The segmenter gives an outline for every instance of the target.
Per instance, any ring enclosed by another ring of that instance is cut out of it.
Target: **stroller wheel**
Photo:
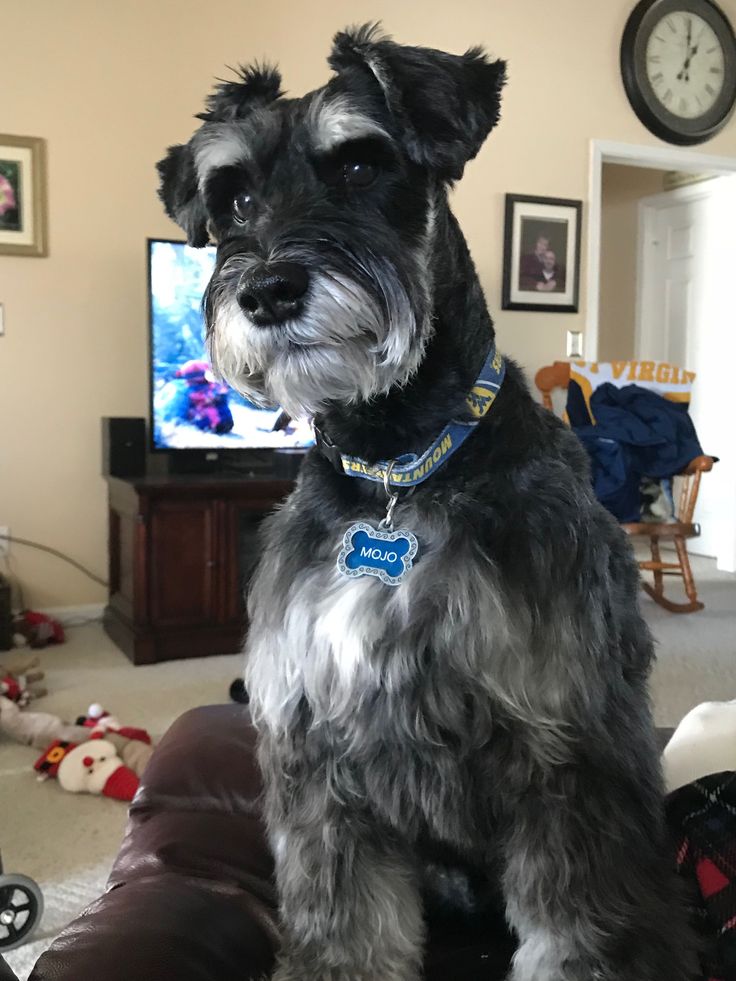
[[[20,874],[0,874],[0,953],[11,950],[27,942],[43,915],[43,898],[40,888],[34,880]]]

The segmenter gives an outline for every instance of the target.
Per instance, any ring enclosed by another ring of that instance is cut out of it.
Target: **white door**
[[[736,177],[723,177],[641,200],[639,212],[636,355],[639,359],[668,361],[696,372],[690,411],[704,452],[721,458],[712,473],[703,477],[695,519],[701,524],[702,534],[688,545],[691,552],[717,557],[719,568],[736,572],[736,300]]]

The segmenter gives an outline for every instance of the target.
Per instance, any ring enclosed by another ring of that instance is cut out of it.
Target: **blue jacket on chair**
[[[691,460],[703,452],[685,404],[668,400],[657,393],[633,384],[619,388],[608,382],[598,387],[591,396],[590,407],[595,420],[594,426],[581,403],[569,400],[567,412],[571,427],[581,440],[591,459],[593,484],[597,498],[621,522],[638,522],[641,517],[640,483],[644,476],[658,480],[669,478],[683,470]]]

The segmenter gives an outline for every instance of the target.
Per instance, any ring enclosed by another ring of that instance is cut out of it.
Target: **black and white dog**
[[[216,88],[196,133],[159,163],[164,204],[195,246],[218,242],[216,267],[204,301],[213,363],[224,379],[250,399],[314,416],[320,436],[288,501],[268,523],[264,554],[250,596],[246,678],[256,725],[284,927],[277,981],[416,981],[421,975],[427,856],[451,856],[458,869],[479,868],[498,882],[518,946],[510,977],[515,981],[686,981],[692,964],[665,845],[661,783],[647,691],[653,644],[637,609],[638,573],[622,533],[593,497],[584,453],[572,433],[531,399],[518,368],[495,353],[493,327],[468,250],[446,196],[497,121],[506,66],[475,48],[460,56],[396,44],[369,27],[338,34],[329,62],[334,74],[324,87],[298,99],[284,99],[276,70],[256,66]]]

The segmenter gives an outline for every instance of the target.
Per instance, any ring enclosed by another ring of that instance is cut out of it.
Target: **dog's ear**
[[[202,248],[209,240],[206,210],[199,191],[197,172],[193,153],[190,144],[170,147],[165,158],[156,165],[160,178],[159,194],[167,213],[186,232],[188,244]],[[276,100],[282,95],[280,74],[274,67],[254,65],[250,67],[239,67],[236,81],[221,81],[206,101],[206,110],[196,115],[206,123],[232,122],[245,117],[255,108]]]
[[[408,154],[414,162],[436,170],[447,181],[461,178],[466,163],[476,155],[491,129],[498,122],[500,111],[500,92],[506,80],[506,64],[502,60],[489,61],[481,48],[473,48],[458,56],[431,49],[399,45],[379,33],[378,25],[367,25],[336,34],[328,64],[339,74],[356,68],[369,71],[381,87],[387,104],[401,129]]]
[[[228,122],[245,117],[254,107],[266,105],[280,98],[282,94],[280,73],[274,66],[256,64],[252,66],[241,66],[235,71],[238,76],[237,81],[228,81],[220,80],[214,91],[206,100],[206,110],[196,116],[207,122]]]
[[[208,244],[207,215],[199,190],[193,154],[190,145],[175,145],[168,149],[166,157],[156,164],[160,179],[158,193],[167,213],[186,233],[188,244],[198,248]]]

